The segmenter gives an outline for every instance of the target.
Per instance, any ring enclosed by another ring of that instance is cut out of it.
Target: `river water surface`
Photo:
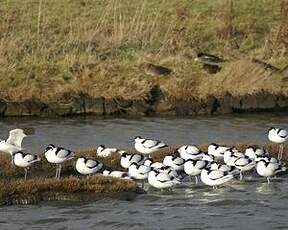
[[[62,202],[42,203],[38,205],[20,206],[10,206],[0,208],[0,229],[154,229],[288,229],[288,178],[276,178],[269,186],[261,177],[242,182],[237,181],[215,190],[202,185],[195,186],[191,183],[184,184],[176,188],[171,192],[160,192],[150,188],[146,194],[140,195],[132,199],[105,199],[87,203]],[[171,145],[187,144],[191,143],[198,144],[213,142],[236,143],[267,143],[265,132],[271,126],[288,127],[288,115],[261,114],[259,115],[245,115],[210,117],[188,119],[184,118],[174,119],[154,118],[132,119],[103,119],[85,118],[52,120],[48,119],[30,119],[20,120],[12,119],[0,121],[0,137],[6,138],[9,129],[21,126],[35,127],[36,134],[24,140],[24,147],[30,151],[43,151],[46,144],[53,143],[74,149],[93,148],[100,144],[125,148],[131,147],[131,140],[135,136],[151,137],[161,139]]]

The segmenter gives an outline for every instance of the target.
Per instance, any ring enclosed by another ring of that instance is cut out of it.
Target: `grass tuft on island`
[[[91,176],[86,178],[73,176],[61,178],[60,180],[52,178],[34,177],[32,177],[26,181],[22,179],[11,180],[11,179],[0,180],[0,204],[4,205],[17,204],[25,204],[36,203],[41,201],[58,200],[82,201],[110,197],[122,198],[120,197],[124,194],[134,196],[137,192],[138,188],[135,182],[131,180],[123,180],[115,178],[98,175]]]
[[[133,180],[127,180],[109,177],[106,177],[100,174],[92,175],[88,177],[79,175],[76,171],[74,165],[75,160],[69,161],[64,164],[60,180],[54,179],[55,173],[55,167],[49,163],[44,159],[33,166],[29,171],[28,180],[24,181],[24,170],[10,164],[10,160],[8,154],[0,153],[0,205],[23,204],[34,204],[43,201],[63,200],[74,201],[89,201],[109,197],[131,199],[142,192]],[[100,160],[105,166],[114,170],[123,170],[120,165],[120,155],[116,154],[106,158],[96,157],[96,150],[83,150],[76,153],[76,157],[84,156]],[[162,161],[165,156],[171,154],[176,154],[177,147],[170,147],[151,154],[151,157],[156,161]],[[271,154],[276,155],[278,151],[278,146],[274,144],[267,144],[263,145],[252,145],[256,147],[262,147],[268,149]],[[234,144],[233,146],[242,151],[250,145],[248,144]],[[284,151],[284,162],[288,163],[288,157],[285,153],[288,153],[288,147],[286,144]],[[199,145],[202,152],[207,150],[208,145]],[[132,153],[136,151],[131,150],[127,151]]]

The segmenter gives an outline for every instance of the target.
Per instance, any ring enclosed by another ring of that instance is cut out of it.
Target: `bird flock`
[[[267,132],[270,141],[279,145],[278,158],[272,157],[268,150],[251,146],[247,147],[243,153],[236,148],[229,146],[222,146],[212,142],[208,147],[207,152],[203,152],[196,145],[185,145],[178,148],[174,154],[165,156],[162,162],[157,162],[152,159],[151,154],[169,146],[162,141],[142,138],[138,136],[134,138],[134,148],[138,153],[129,153],[125,151],[114,148],[107,148],[103,145],[98,146],[96,156],[107,157],[113,154],[121,154],[120,162],[124,171],[112,171],[101,162],[95,159],[89,159],[85,157],[80,157],[76,159],[75,169],[79,174],[89,176],[93,174],[101,173],[105,176],[115,177],[130,180],[132,179],[141,182],[143,187],[146,181],[151,186],[158,189],[169,189],[183,182],[187,178],[194,178],[195,184],[202,183],[215,188],[234,179],[243,180],[246,172],[256,171],[259,176],[267,178],[267,182],[270,183],[270,179],[280,173],[288,171],[282,159],[283,155],[284,145],[288,140],[288,132],[284,129],[272,127]],[[11,155],[11,164],[25,169],[25,180],[27,179],[28,169],[41,160],[39,156],[23,152],[22,143],[23,139],[27,136],[22,129],[14,129],[9,132],[9,139],[0,141],[0,151]],[[44,156],[49,163],[56,165],[56,173],[55,178],[60,179],[62,164],[75,158],[75,153],[69,149],[49,144],[44,151]]]

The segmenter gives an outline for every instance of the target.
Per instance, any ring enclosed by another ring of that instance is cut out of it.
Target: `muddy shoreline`
[[[52,102],[44,102],[39,99],[33,98],[19,102],[0,100],[0,117],[22,117],[26,116],[43,117],[55,117],[79,115],[113,116],[117,115],[126,116],[169,115],[191,116],[204,115],[213,115],[239,113],[252,112],[271,112],[288,111],[288,96],[285,94],[273,94],[263,91],[253,94],[249,94],[242,96],[233,96],[227,92],[224,96],[210,96],[204,99],[195,98],[188,101],[171,97],[164,94],[158,86],[154,86],[145,97],[138,99],[126,99],[118,97],[112,98],[97,97],[93,98],[88,95],[73,95],[72,97],[66,98],[63,96]]]

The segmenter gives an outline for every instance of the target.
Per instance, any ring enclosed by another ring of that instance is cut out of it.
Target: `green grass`
[[[181,87],[188,83],[197,84],[205,74],[198,65],[194,63],[192,59],[186,58],[186,54],[198,51],[204,51],[221,55],[231,61],[243,58],[250,58],[255,57],[283,68],[288,60],[288,47],[287,43],[288,27],[285,23],[288,19],[288,0],[244,0],[240,1],[232,0],[184,0],[180,1],[176,0],[146,0],[142,1],[134,0],[83,0],[79,1],[67,0],[52,1],[34,0],[0,0],[0,98],[13,101],[22,100],[33,97],[46,101],[53,100],[67,91],[71,91],[76,94],[85,93],[92,96],[135,98],[143,97],[152,86],[159,83],[159,79],[154,79],[144,74],[142,66],[147,62],[162,64],[173,69],[175,80],[160,81],[162,86],[173,96],[183,96],[192,97],[188,91],[183,95],[177,95],[175,87],[171,89],[171,84]]]

